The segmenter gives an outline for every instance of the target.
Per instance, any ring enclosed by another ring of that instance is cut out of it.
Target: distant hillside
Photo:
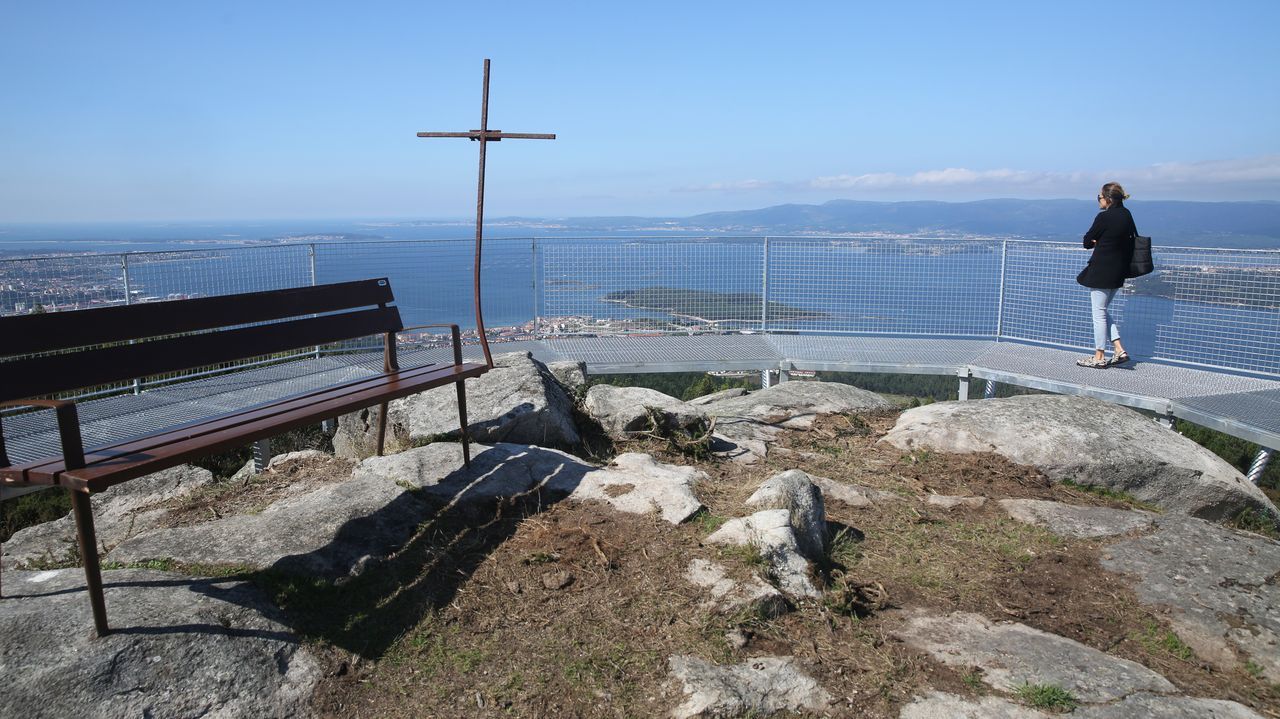
[[[835,200],[819,205],[787,204],[752,210],[709,213],[682,218],[602,217],[575,218],[559,221],[564,229],[583,231],[654,231],[709,232],[746,235],[773,234],[872,233],[1008,236],[1052,240],[1076,240],[1088,227],[1096,210],[1095,202],[1076,200],[1031,200],[999,199],[970,202],[874,202]],[[1168,244],[1251,248],[1280,247],[1280,202],[1204,202],[1131,200],[1128,205],[1135,215],[1140,231]]]

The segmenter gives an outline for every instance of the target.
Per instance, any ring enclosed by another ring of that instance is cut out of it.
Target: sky
[[[1120,180],[1136,199],[1280,200],[1280,42],[1280,4],[1271,0],[1080,2],[699,2],[276,2],[31,2],[0,0],[0,222],[344,218],[465,218],[474,212],[477,146],[463,139],[416,139],[421,130],[461,131],[479,127],[482,60],[492,58],[489,127],[506,131],[557,133],[557,140],[511,140],[489,146],[486,216],[684,215],[837,199],[962,201],[998,197],[1091,199],[1103,181]]]

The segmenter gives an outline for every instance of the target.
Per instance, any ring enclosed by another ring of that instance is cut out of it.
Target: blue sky
[[[490,127],[510,131],[558,133],[556,141],[511,141],[490,147],[488,215],[672,215],[844,198],[872,200],[1091,197],[1102,180],[1118,179],[1138,198],[1209,200],[1280,199],[1279,3],[1270,1],[1065,3],[831,2],[484,3],[380,2],[2,2],[0,10],[0,221],[160,220],[361,217],[465,217],[473,211],[476,151],[466,140],[417,140],[418,130],[464,130],[478,126],[482,58],[493,58]]]

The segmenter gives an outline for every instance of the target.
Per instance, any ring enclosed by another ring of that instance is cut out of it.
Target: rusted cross
[[[417,138],[467,138],[474,141],[479,141],[479,164],[477,198],[477,212],[475,242],[475,256],[473,269],[474,279],[474,296],[477,330],[487,364],[492,367],[493,363],[488,344],[482,315],[480,285],[480,269],[483,226],[486,149],[488,141],[496,142],[505,139],[556,139],[556,134],[514,133],[507,133],[497,130],[489,130],[487,126],[490,60],[486,58],[483,64],[483,92],[480,129],[466,132],[417,132]]]

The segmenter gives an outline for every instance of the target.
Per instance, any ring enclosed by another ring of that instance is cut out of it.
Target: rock
[[[313,449],[308,449],[273,456],[269,461],[266,470],[279,470],[284,467],[312,462],[327,463],[332,460],[333,456],[321,451]]]
[[[462,461],[460,444],[438,443],[394,455],[367,459],[353,472],[353,477],[374,476],[385,482],[405,481],[427,494],[451,501],[473,501],[511,496],[538,489],[575,500],[595,500],[608,503],[619,511],[642,514],[658,510],[666,521],[679,525],[702,508],[691,489],[708,475],[695,468],[658,463],[648,454],[628,453],[618,456],[610,468],[599,468],[561,451],[526,445],[500,444],[489,447],[473,444],[472,470],[459,471]]]
[[[346,576],[366,565],[368,555],[382,556],[399,547],[428,515],[429,505],[392,480],[378,477],[364,477],[322,485],[310,491],[284,497],[257,514],[232,515],[201,524],[153,530],[128,539],[108,553],[105,559],[129,564],[155,559],[170,559],[189,564],[229,564],[260,568],[272,567],[289,572],[330,577]]]
[[[800,429],[809,427],[818,414],[888,409],[892,406],[878,395],[849,385],[816,381],[791,381],[758,391],[741,394],[709,395],[698,405],[707,415],[716,417],[715,436],[723,446],[713,448],[718,456],[746,464],[751,464],[766,456],[769,444],[773,442],[781,428]]]
[[[1170,516],[1156,518],[1156,532],[1118,542],[1105,548],[1101,564],[1107,570],[1135,576],[1137,597],[1145,604],[1167,608],[1169,621],[1176,633],[1201,658],[1224,670],[1238,667],[1243,659],[1251,659],[1270,682],[1280,682],[1280,586],[1275,581],[1280,574],[1280,542],[1228,529],[1193,518]]]
[[[679,524],[689,519],[703,507],[692,491],[695,485],[708,479],[706,473],[691,467],[659,463],[651,455],[640,453],[628,453],[617,456],[608,468],[592,470],[570,494],[572,500],[596,500],[606,502],[619,511],[642,515],[657,510],[664,520],[672,524]]]
[[[769,478],[746,501],[746,506],[758,509],[783,509],[789,511],[789,523],[794,531],[799,551],[811,561],[820,561],[825,555],[831,541],[826,528],[825,510],[822,493],[815,485],[811,476],[800,470],[789,470]]]
[[[1137,693],[1110,704],[1082,704],[1070,713],[1070,717],[1081,717],[1085,719],[1148,719],[1155,717],[1162,719],[1263,719],[1260,715],[1237,703],[1229,701]],[[900,719],[1050,719],[1061,715],[1045,713],[1001,698],[986,696],[972,699],[942,692],[933,691],[915,699],[901,710]]]
[[[100,546],[111,548],[131,537],[159,525],[169,510],[156,505],[188,495],[212,483],[214,476],[207,470],[187,465],[182,465],[116,485],[91,498],[96,536]],[[21,567],[32,562],[78,560],[79,556],[75,525],[72,515],[68,514],[62,518],[23,529],[15,533],[3,547],[4,568]]]
[[[1247,509],[1274,516],[1277,510],[1270,500],[1241,474],[1210,451],[1129,409],[1091,398],[1047,395],[1029,395],[992,400],[936,403],[905,411],[883,441],[904,450],[923,448],[948,452],[993,452],[1019,464],[1034,466],[1054,481],[1070,480],[1126,493],[1164,509],[1214,520],[1228,519]]]
[[[1114,701],[1136,692],[1174,693],[1175,689],[1166,679],[1137,663],[1114,657],[1069,639],[1012,622],[992,622],[979,615],[956,612],[946,616],[931,616],[921,613],[914,614],[893,634],[914,648],[949,666],[965,668],[980,667],[983,681],[1000,691],[1013,692],[1022,684],[1054,685],[1068,691],[1079,701],[1093,703]]]
[[[810,479],[821,491],[824,499],[832,499],[857,508],[865,508],[880,503],[900,500],[903,498],[896,494],[859,485],[842,482],[822,477],[810,475]]]
[[[79,568],[46,572],[5,572],[5,597],[0,603],[0,671],[6,686],[0,694],[0,716],[35,719],[62,717],[311,717],[310,697],[322,674],[319,664],[289,630],[267,598],[248,582],[194,579],[175,574],[143,570],[104,571],[105,600],[114,633],[91,640],[92,619]]]
[[[694,429],[704,421],[705,417],[701,411],[675,398],[652,389],[640,387],[617,387],[602,384],[591,387],[587,392],[584,402],[584,410],[599,422],[609,435],[616,438],[630,437],[653,429],[649,411],[656,410],[662,418],[663,426],[666,430],[685,429]]]
[[[717,666],[695,656],[673,655],[668,659],[672,678],[680,683],[686,700],[671,713],[675,718],[708,717],[767,716],[778,712],[825,711],[833,701],[833,697],[814,680],[799,669],[791,657],[758,657],[737,665]]]
[[[715,392],[689,400],[688,404],[696,406],[706,405],[720,400],[743,396],[749,391],[744,388],[739,387],[737,388],[731,388]]]
[[[892,405],[877,394],[845,384],[816,381],[790,381],[744,395],[709,401],[704,404],[706,413],[711,416],[726,417],[737,416],[794,428],[806,428],[818,414],[890,409]]]
[[[791,596],[807,598],[818,598],[821,594],[809,578],[809,563],[801,553],[795,530],[790,523],[790,512],[784,508],[758,512],[747,517],[729,520],[704,540],[709,544],[720,544],[755,547],[769,567],[769,573],[783,591]]]
[[[495,368],[480,377],[466,381],[469,432],[473,441],[484,443],[509,442],[568,448],[580,442],[572,416],[572,401],[545,366],[526,353],[509,353],[495,356]],[[387,454],[405,450],[427,440],[443,437],[456,437],[459,431],[456,388],[451,385],[390,402],[385,448]],[[336,455],[350,459],[362,459],[376,454],[377,406],[340,417],[333,441]]]
[[[1100,507],[1085,507],[1050,501],[1029,499],[1004,499],[999,502],[1001,506],[1013,519],[1028,524],[1042,526],[1060,536],[1079,539],[1105,537],[1125,534],[1136,531],[1144,531],[1153,528],[1157,515],[1144,511],[1122,510]]]
[[[981,496],[951,496],[931,494],[926,499],[926,504],[930,506],[937,507],[947,510],[951,510],[960,507],[975,509],[980,508],[985,505],[986,498]]]
[[[1179,696],[1169,696],[1144,693],[1136,693],[1112,704],[1092,705],[1081,705],[1070,716],[1088,719],[1264,719],[1261,715],[1238,703],[1230,701]]]
[[[570,393],[576,393],[586,388],[587,376],[585,363],[578,361],[557,361],[546,364],[546,366],[551,375]]]
[[[568,570],[559,570],[544,573],[541,578],[542,583],[545,588],[553,591],[565,589],[574,581],[574,577]]]
[[[754,577],[744,582],[738,582],[728,577],[723,566],[704,559],[694,559],[686,570],[685,577],[690,583],[708,590],[711,598],[707,605],[714,610],[729,613],[745,610],[758,617],[771,618],[779,616],[788,610],[786,600],[778,590]]]
[[[1052,716],[1005,699],[992,696],[985,696],[972,699],[961,696],[935,691],[931,691],[922,696],[916,697],[913,701],[902,708],[899,719],[1052,719]]]
[[[712,452],[719,458],[732,460],[741,464],[752,464],[767,456],[769,445],[775,441],[783,428],[746,418],[728,417],[717,417],[713,437]]]

